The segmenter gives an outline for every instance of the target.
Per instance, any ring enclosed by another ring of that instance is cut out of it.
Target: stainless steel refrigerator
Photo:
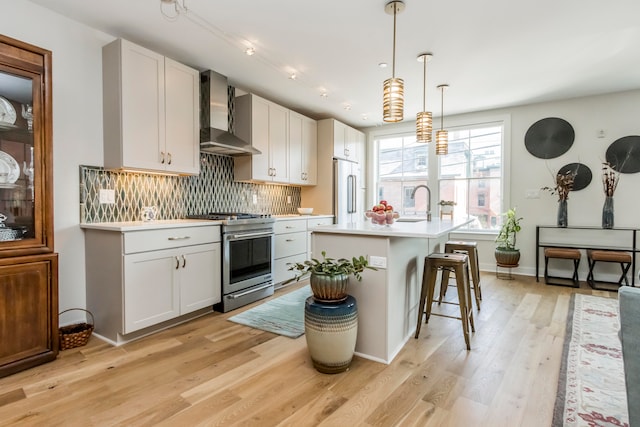
[[[364,189],[361,182],[361,171],[360,166],[357,162],[341,159],[333,158],[333,203],[334,223],[339,224],[343,224],[359,222],[363,221],[363,205]]]

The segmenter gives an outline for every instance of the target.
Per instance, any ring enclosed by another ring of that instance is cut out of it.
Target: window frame
[[[466,115],[444,117],[444,129],[451,131],[457,128],[464,128],[488,126],[492,124],[499,124],[503,127],[501,150],[502,167],[501,188],[501,208],[506,211],[511,205],[510,201],[511,151],[511,115],[507,113],[501,114],[474,113]],[[403,136],[415,131],[415,121],[399,124],[387,125],[382,128],[373,128],[368,134],[368,152],[370,153],[368,165],[367,186],[370,190],[366,194],[370,205],[376,199],[378,179],[378,139],[385,138]],[[435,155],[435,142],[429,143],[428,172],[427,181],[436,185],[430,185],[432,192],[432,205],[435,206],[440,198],[439,192],[440,182],[440,156]],[[482,230],[462,228],[452,233],[459,238],[466,236],[471,239],[482,240],[493,240],[499,230]]]

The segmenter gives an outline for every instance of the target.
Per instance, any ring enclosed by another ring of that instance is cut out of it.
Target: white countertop
[[[119,222],[82,223],[80,225],[81,228],[88,229],[92,229],[110,231],[134,231],[158,229],[187,227],[220,225],[221,221],[186,219],[175,219],[173,220],[157,220],[145,222],[141,221]]]
[[[279,221],[282,220],[291,220],[302,219],[323,218],[331,218],[334,216],[330,214],[312,214],[308,215],[292,214],[285,214],[283,215],[272,215],[272,217]]]
[[[392,225],[384,226],[373,225],[370,221],[364,222],[345,224],[337,224],[311,227],[310,231],[317,233],[350,234],[389,237],[438,238],[454,230],[471,222],[472,218],[459,217],[458,218],[442,220],[435,218],[431,221],[409,222],[396,222]]]

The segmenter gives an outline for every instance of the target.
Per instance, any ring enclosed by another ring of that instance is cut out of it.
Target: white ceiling
[[[201,70],[209,68],[228,76],[230,84],[259,95],[316,119],[334,117],[355,127],[364,127],[382,124],[382,81],[391,76],[391,67],[380,69],[379,62],[392,63],[393,16],[384,11],[387,0],[183,0],[188,10],[172,22],[164,18],[160,11],[173,12],[173,5],[156,0],[30,0],[35,3],[112,35],[125,38]],[[440,95],[435,86],[442,83],[450,84],[444,98],[445,115],[640,88],[640,1],[636,0],[483,0],[405,0],[405,11],[397,16],[396,76],[405,79],[405,120],[414,120],[416,113],[422,110],[423,68],[416,58],[421,52],[432,52],[435,57],[428,63],[427,108],[438,117],[440,113]],[[257,53],[251,57],[244,54],[244,46],[253,43]],[[299,77],[293,82],[287,74],[294,69]],[[320,97],[321,90],[327,90],[328,98]],[[352,105],[350,111],[344,108],[345,103]]]

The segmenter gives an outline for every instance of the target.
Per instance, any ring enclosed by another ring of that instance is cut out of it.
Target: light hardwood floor
[[[551,424],[568,309],[571,292],[578,292],[616,298],[616,293],[593,291],[584,284],[579,290],[536,283],[534,278],[517,276],[515,280],[496,279],[495,274],[487,272],[482,274],[483,296],[481,311],[476,313],[476,330],[471,339],[471,351],[466,352],[459,321],[435,316],[422,330],[418,340],[411,338],[390,366],[355,357],[349,372],[333,375],[319,374],[312,366],[307,351],[304,336],[295,340],[232,323],[225,319],[238,312],[212,314],[120,347],[113,347],[93,337],[87,346],[63,351],[56,361],[0,379],[0,425],[49,426],[221,426],[232,425],[283,426],[547,426]],[[277,297],[301,285],[297,285],[276,292]]]

